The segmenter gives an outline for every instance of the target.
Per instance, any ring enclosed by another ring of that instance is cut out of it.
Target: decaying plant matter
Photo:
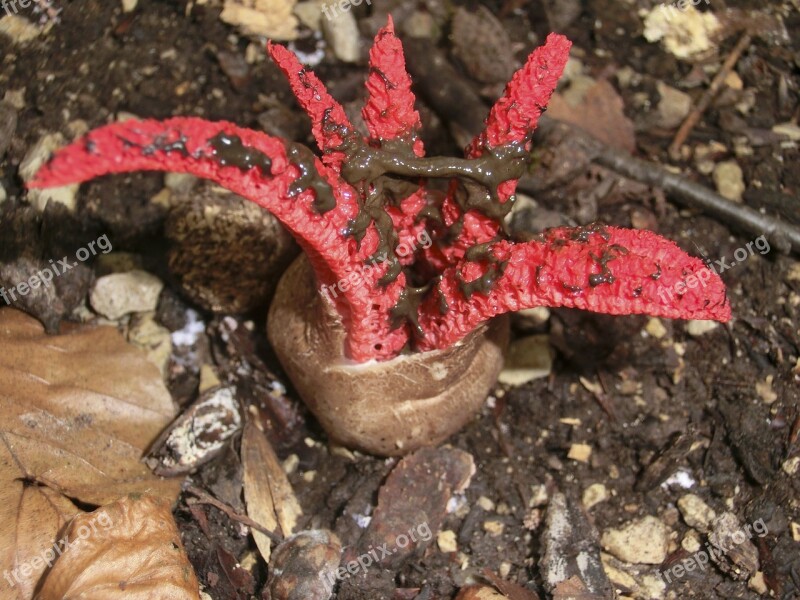
[[[553,33],[514,75],[487,118],[485,130],[468,145],[464,158],[426,158],[402,49],[390,22],[378,34],[371,52],[364,117],[370,135],[363,140],[321,82],[286,49],[270,43],[267,50],[286,75],[301,106],[310,116],[321,159],[304,146],[226,123],[191,118],[117,123],[100,128],[58,153],[40,172],[32,187],[63,185],[103,175],[144,169],[187,172],[214,181],[270,210],[291,231],[305,251],[315,278],[292,275],[292,281],[310,281],[311,295],[293,297],[294,317],[287,311],[270,317],[270,337],[298,389],[317,414],[331,404],[335,414],[349,399],[339,386],[331,398],[328,366],[345,369],[348,377],[369,379],[362,364],[377,361],[390,371],[394,361],[418,361],[403,377],[422,369],[453,385],[451,369],[446,356],[463,354],[458,345],[480,344],[491,335],[501,349],[504,336],[482,325],[501,314],[535,306],[565,306],[612,314],[643,313],[672,318],[728,320],[730,310],[720,278],[671,242],[651,232],[596,225],[551,230],[526,243],[509,241],[504,219],[513,206],[516,182],[527,168],[531,136],[566,64],[571,42]],[[484,397],[501,364],[501,351],[492,351],[469,389],[447,394],[444,385],[397,401],[427,400],[428,420],[459,421]],[[361,443],[320,417],[334,437],[380,453],[398,452],[442,439],[453,427],[385,437],[407,412],[396,407],[364,434],[375,442]],[[319,338],[329,343],[313,357],[319,346],[301,338],[314,328],[296,326],[312,319],[341,329]],[[450,181],[446,193],[438,193],[425,184],[435,177]],[[275,302],[280,307],[292,294],[282,285]],[[665,286],[682,292],[669,300],[657,292]],[[414,243],[425,236],[432,242],[423,246]],[[370,399],[369,389],[356,392]]]

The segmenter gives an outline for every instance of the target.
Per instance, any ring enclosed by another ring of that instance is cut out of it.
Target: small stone
[[[772,127],[772,132],[786,136],[792,141],[800,141],[800,126],[791,122],[778,124]]]
[[[276,547],[270,558],[269,596],[273,600],[328,600],[331,596],[331,592],[337,581],[337,569],[341,561],[342,545],[337,536],[329,531],[320,529],[302,531],[286,539]]]
[[[666,557],[669,544],[669,533],[667,527],[657,517],[648,516],[630,522],[618,529],[607,529],[602,533],[601,544],[606,551],[624,562],[635,564],[661,564]]]
[[[218,17],[224,22],[237,27],[241,33],[247,36],[270,38],[277,41],[289,41],[298,38],[298,20],[293,13],[296,0],[223,0],[223,10]]]
[[[549,497],[546,484],[531,485],[531,496],[528,503],[529,507],[533,508],[545,506],[549,502]]]
[[[434,18],[429,12],[417,10],[408,17],[403,24],[403,31],[408,37],[434,39],[437,37],[438,29]]]
[[[800,524],[796,522],[791,522],[790,528],[791,526],[792,537],[795,542],[800,542]]]
[[[174,196],[168,188],[164,188],[149,199],[151,203],[164,209],[169,210],[173,205],[173,200]]]
[[[510,345],[504,367],[498,378],[499,382],[508,385],[522,385],[538,378],[546,377],[550,374],[552,367],[552,355],[548,335],[533,335],[513,341]]]
[[[651,317],[648,321],[645,327],[645,331],[652,337],[656,339],[661,339],[665,337],[668,332],[666,328],[660,319],[656,317]]]
[[[702,541],[697,531],[693,529],[690,529],[681,541],[681,547],[690,554],[693,554],[699,551],[702,546]]]
[[[743,177],[743,171],[735,160],[721,162],[716,165],[712,176],[718,191],[724,197],[735,202],[742,202],[742,195],[746,188]]]
[[[755,387],[756,392],[763,402],[768,405],[774,403],[778,398],[778,394],[774,391],[772,386],[774,379],[774,375],[768,375],[763,382],[756,382]]]
[[[1,183],[0,184],[0,205],[2,205],[5,201],[7,198],[7,194],[5,189]]]
[[[604,571],[612,583],[621,588],[632,590],[637,587],[636,580],[628,573],[616,567],[613,562],[613,557],[604,553],[601,556]]]
[[[498,572],[501,578],[506,579],[510,573],[512,567],[511,563],[507,562],[508,561],[503,561],[500,565]]]
[[[440,550],[445,553],[453,553],[458,550],[457,541],[457,537],[454,531],[449,530],[440,531],[437,537],[437,543]]]
[[[19,166],[19,176],[27,183],[31,181],[40,167],[48,161],[53,152],[65,145],[65,138],[59,133],[53,133],[42,136],[28,151]],[[59,203],[67,207],[70,212],[74,212],[76,207],[79,184],[73,184],[65,186],[45,189],[32,189],[27,191],[27,201],[39,211],[43,212],[50,201]]]
[[[123,13],[129,13],[133,12],[136,8],[139,0],[122,0],[122,7]]]
[[[26,88],[7,90],[3,97],[3,101],[9,104],[17,111],[21,111],[26,107],[25,94]]]
[[[609,497],[608,491],[605,485],[596,482],[585,489],[582,496],[582,502],[586,510],[588,510],[600,503],[606,501]]]
[[[307,0],[309,1],[299,2],[294,8],[294,15],[298,18],[301,23],[313,31],[320,31],[321,25],[321,20],[323,17],[323,8],[326,4],[325,0]],[[263,49],[259,51],[263,53]]]
[[[734,90],[738,91],[743,89],[743,82],[740,76],[734,71],[730,71],[727,75],[724,80],[725,85]]]
[[[572,444],[568,453],[567,458],[580,462],[587,463],[592,453],[592,446],[585,444]]]
[[[97,280],[90,294],[90,303],[95,311],[111,320],[117,320],[130,313],[155,311],[163,285],[162,281],[156,277],[144,271],[131,271],[126,273],[113,274],[102,277]]]
[[[718,322],[710,320],[691,320],[686,324],[685,329],[688,334],[693,337],[698,337],[710,332],[718,328],[719,324]]]
[[[291,236],[269,212],[237,195],[218,188],[207,182],[202,182],[194,188],[188,187],[189,181],[178,183],[173,180],[169,184],[183,186],[173,194],[172,207],[167,218],[164,231],[171,244],[166,260],[171,273],[185,295],[198,305],[215,312],[242,313],[266,307],[280,275],[298,252]]]
[[[786,282],[800,282],[800,262],[794,262],[789,268],[786,277]]]
[[[493,512],[495,508],[494,502],[485,496],[481,496],[477,501],[477,505],[482,509],[487,512]]]
[[[702,533],[708,533],[712,521],[717,517],[716,512],[698,496],[694,494],[686,494],[679,499],[677,503],[685,522],[691,527]]]
[[[129,342],[145,351],[148,359],[158,367],[163,377],[167,376],[167,368],[172,351],[171,331],[155,322],[154,313],[145,313],[132,320],[127,336]]]
[[[645,14],[643,36],[650,42],[661,41],[667,51],[679,59],[688,59],[706,52],[716,47],[715,36],[722,25],[712,11],[701,12],[692,6],[686,6],[683,10],[679,10],[675,5],[658,4]]]
[[[761,595],[765,595],[768,594],[769,590],[765,582],[764,575],[763,571],[757,571],[755,575],[748,580],[748,587],[752,590]]]
[[[488,520],[483,523],[483,529],[491,535],[494,536],[498,536],[503,533],[505,524],[503,522],[496,520]]]
[[[360,48],[360,34],[356,20],[351,12],[336,11],[331,18],[327,17],[321,20],[322,32],[332,51],[339,60],[348,63],[354,63],[358,61],[361,55]]]
[[[8,14],[0,19],[0,34],[7,37],[16,45],[24,45],[31,41],[40,35],[42,29],[21,16]],[[2,8],[5,8],[5,3]]]
[[[299,465],[299,456],[293,453],[288,456],[282,463],[282,467],[284,471],[288,476],[294,473]]]
[[[691,110],[692,104],[692,97],[660,81],[657,84],[657,90],[660,96],[660,100],[657,107],[658,116],[656,122],[656,126],[668,129],[672,129],[678,127],[684,120]]]
[[[195,186],[198,183],[199,179],[193,175],[181,173],[166,173],[164,177],[164,183],[165,187],[174,192],[190,192]]]
[[[478,4],[474,12],[464,7],[457,7],[451,23],[451,38],[453,53],[472,77],[484,83],[506,82],[514,72],[517,65],[510,37],[506,28],[487,7]]]
[[[550,318],[551,312],[547,307],[542,306],[518,311],[513,314],[514,320],[524,326],[531,327],[538,327],[545,324]]]
[[[800,457],[796,456],[787,460],[782,463],[782,468],[784,472],[791,476],[796,475],[800,470]]]

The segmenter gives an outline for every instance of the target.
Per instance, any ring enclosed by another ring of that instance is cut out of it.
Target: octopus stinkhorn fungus
[[[210,179],[272,212],[296,238],[306,253],[282,278],[268,318],[268,335],[294,386],[335,441],[381,455],[403,454],[425,444],[437,444],[462,426],[480,406],[498,374],[509,332],[502,314],[535,306],[570,307],[616,315],[641,313],[671,318],[729,320],[730,310],[722,280],[702,262],[655,233],[600,225],[550,230],[525,243],[509,241],[504,218],[513,206],[516,181],[528,166],[531,135],[554,90],[568,58],[570,41],[553,33],[514,76],[490,112],[483,132],[466,148],[465,158],[426,158],[401,44],[390,20],[371,47],[366,104],[362,111],[370,135],[363,139],[317,77],[284,47],[269,43],[266,50],[286,75],[302,108],[310,115],[321,159],[305,146],[227,123],[190,118],[122,122],[100,127],[54,155],[30,185],[37,188],[81,182],[106,174],[145,170],[183,172]],[[444,194],[426,186],[433,177],[449,181]]]

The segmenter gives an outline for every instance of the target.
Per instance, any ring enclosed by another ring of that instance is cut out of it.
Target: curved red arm
[[[288,154],[285,141],[225,122],[211,122],[196,118],[174,118],[163,122],[151,120],[116,123],[96,129],[80,140],[61,150],[39,171],[29,187],[42,188],[86,181],[101,175],[145,170],[189,173],[213,181],[267,209],[287,227],[310,258],[320,285],[330,286],[359,274],[364,283],[330,295],[349,329],[347,354],[356,361],[391,358],[409,341],[407,328],[391,330],[388,316],[406,282],[403,274],[387,288],[378,287],[377,281],[386,271],[385,265],[365,272],[363,263],[374,249],[366,242],[359,251],[355,241],[342,233],[358,209],[355,191],[309,152],[308,157],[334,197],[335,205],[324,212],[315,207],[323,190],[310,187],[296,190],[302,171],[309,168]],[[231,143],[227,146],[219,146],[225,140]]]
[[[493,263],[464,262],[448,269],[443,275],[440,288],[448,304],[447,313],[441,315],[439,294],[435,293],[420,307],[419,322],[426,335],[419,344],[422,349],[445,347],[461,339],[483,322],[496,315],[539,306],[576,308],[614,315],[646,314],[668,318],[730,320],[730,308],[722,280],[699,259],[691,257],[672,242],[650,231],[609,228],[560,228],[547,231],[540,240],[523,243],[500,242],[492,248]],[[493,268],[496,276],[486,292],[471,290],[464,282],[473,282]]]
[[[395,35],[392,19],[390,15],[387,25],[378,32],[370,52],[370,72],[366,82],[368,97],[362,112],[372,140],[379,141],[407,140],[411,145],[416,156],[424,156],[424,149],[422,141],[418,136],[421,125],[419,113],[414,109],[415,97],[411,90],[411,80],[406,70],[404,54],[400,40]]]
[[[538,124],[539,118],[546,108],[568,61],[571,43],[565,36],[551,33],[543,46],[536,48],[529,56],[524,66],[517,71],[507,85],[504,94],[493,106],[486,120],[484,131],[473,140],[464,153],[469,158],[477,158],[488,150],[505,144],[527,140]],[[470,210],[464,217],[464,225],[448,256],[454,261],[460,260],[467,247],[489,241],[497,235],[499,224],[478,211]],[[517,180],[509,180],[500,185],[498,191],[498,201],[504,203],[513,195],[517,184]],[[454,202],[451,194],[445,204],[445,212],[453,222],[462,212]]]
[[[313,72],[303,67],[295,55],[283,46],[268,42],[266,50],[288,79],[292,90],[300,105],[312,120],[312,131],[318,146],[322,153],[322,161],[338,173],[345,158],[344,153],[336,150],[345,141],[339,131],[354,131],[344,109],[328,92],[325,86]]]

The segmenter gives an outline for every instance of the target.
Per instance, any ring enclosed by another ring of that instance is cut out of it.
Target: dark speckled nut
[[[245,313],[267,304],[282,273],[299,251],[291,236],[270,213],[249,201],[207,182],[201,182],[190,191],[178,191],[166,222],[166,236],[171,242],[168,261],[171,272],[187,297],[203,308],[216,312],[229,313]]]
[[[273,552],[269,566],[270,570],[269,587],[271,600],[328,600],[337,581],[337,570],[339,566],[342,548],[338,537],[330,531],[320,529],[299,532],[283,541]]]

